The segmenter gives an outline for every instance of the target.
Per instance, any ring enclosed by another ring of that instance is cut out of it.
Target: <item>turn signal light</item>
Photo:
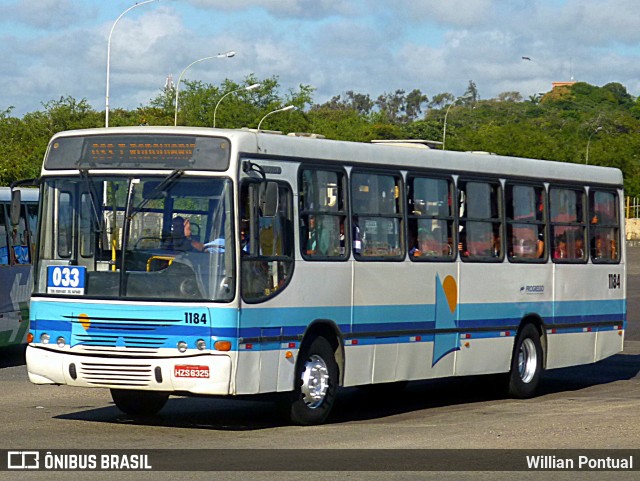
[[[34,340],[34,336],[32,332],[30,332],[27,334],[26,341],[28,343],[32,343]]]
[[[229,341],[216,341],[214,344],[214,349],[220,351],[230,351],[231,349],[231,342]]]

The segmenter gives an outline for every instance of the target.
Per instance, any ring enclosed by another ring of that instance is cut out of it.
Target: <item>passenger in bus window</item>
[[[358,220],[355,216],[353,219],[353,250],[355,254],[360,254],[362,249],[362,241],[360,228],[358,224]]]
[[[563,259],[567,258],[567,250],[566,237],[565,233],[564,233],[554,239],[555,242],[553,256],[554,259]]]
[[[494,231],[493,235],[492,246],[492,251],[491,253],[492,257],[496,257],[496,258],[501,256],[501,239],[499,231]]]
[[[578,237],[575,241],[575,251],[574,249],[575,256],[573,256],[577,259],[584,259],[584,252],[585,254],[584,245],[584,241],[582,237]]]
[[[204,250],[204,244],[196,240],[192,239],[190,220],[177,215],[172,220],[170,236],[166,240],[164,244],[164,248],[171,250],[182,252],[194,251],[198,251],[200,252]]]
[[[307,255],[316,255],[318,246],[317,232],[316,225],[316,218],[313,216],[309,216],[307,220],[307,224],[306,228],[307,234],[306,243],[306,247],[305,251]]]
[[[543,258],[544,256],[545,251],[544,238],[544,231],[543,227],[540,226],[538,229],[538,237],[536,243],[536,254],[537,258]]]
[[[610,253],[606,253],[606,244],[601,235],[597,234],[592,241],[592,257],[597,260],[605,258],[609,258]]]

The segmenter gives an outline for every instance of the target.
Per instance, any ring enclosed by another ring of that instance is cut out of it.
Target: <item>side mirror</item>
[[[259,188],[259,205],[263,217],[274,217],[278,210],[279,197],[278,192],[278,183],[271,181],[262,182]]]
[[[18,226],[20,221],[21,197],[21,191],[18,189],[13,189],[11,192],[10,218],[11,223],[14,228]]]

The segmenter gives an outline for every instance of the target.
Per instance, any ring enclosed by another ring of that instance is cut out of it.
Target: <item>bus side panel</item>
[[[247,350],[245,346],[240,345],[237,358],[237,363],[235,371],[235,387],[234,394],[255,394],[260,392],[260,387],[261,381],[260,376],[261,372],[260,367],[261,351]]]
[[[577,365],[593,363],[595,359],[595,349],[596,333],[592,332],[569,332],[552,334],[547,330],[548,338],[548,352],[546,369],[552,369]]]
[[[624,325],[625,311],[624,290],[618,287],[616,283],[610,283],[610,275],[624,275],[624,265],[589,265],[589,280],[585,283],[585,265],[563,265],[555,264],[555,283],[554,322],[552,326],[555,330],[555,334],[548,329],[548,344],[547,369],[591,363],[622,350],[622,337],[617,333]],[[618,322],[619,326],[597,326],[599,322]]]
[[[257,304],[243,304],[239,317],[239,336],[241,340],[235,379],[237,394],[250,394],[292,390],[294,385],[295,365],[300,346],[300,342],[311,324],[318,321],[332,323],[343,333],[348,333],[350,329],[351,303],[351,262],[304,262],[298,259],[290,283],[273,298]],[[295,356],[287,358],[286,351],[290,351]]]
[[[455,375],[462,375],[507,372],[510,368],[515,338],[522,321],[527,316],[539,317],[544,322],[552,318],[552,272],[549,265],[541,264],[519,264],[506,262],[502,263],[461,263],[460,288],[460,312],[461,346],[457,354]]]
[[[624,330],[612,329],[603,329],[598,331],[596,341],[596,349],[595,360],[597,361],[609,357],[622,351],[624,342]]]
[[[456,272],[455,264],[415,263],[408,260],[400,263],[388,262],[355,262],[354,267],[354,297],[353,338],[359,345],[346,345],[346,362],[345,385],[365,384],[448,376],[453,373],[454,353],[456,345],[440,358],[434,359],[434,333],[437,274],[443,278]],[[366,343],[366,347],[359,344]]]
[[[32,288],[32,270],[31,265],[18,265],[10,266],[0,266],[0,285],[2,288],[0,291],[0,347],[17,344],[21,344],[25,342],[28,329],[28,303]]]

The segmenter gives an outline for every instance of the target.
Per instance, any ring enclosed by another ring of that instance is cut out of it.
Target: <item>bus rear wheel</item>
[[[151,416],[157,414],[164,406],[168,400],[169,394],[165,392],[151,391],[123,390],[121,389],[111,389],[111,396],[116,406],[122,411],[127,414],[135,416]]]
[[[540,380],[542,369],[542,361],[543,355],[539,332],[533,324],[526,324],[520,332],[515,342],[508,382],[508,393],[511,397],[518,398],[528,398],[534,395]]]
[[[321,336],[315,338],[307,347],[302,349],[299,355],[296,369],[295,388],[288,408],[290,421],[295,424],[302,425],[322,424],[327,418],[334,404],[338,383],[338,369],[333,348],[328,340]]]

